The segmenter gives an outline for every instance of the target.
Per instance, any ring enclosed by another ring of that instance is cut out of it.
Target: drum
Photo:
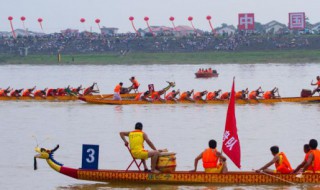
[[[312,92],[313,91],[306,89],[302,89],[301,93],[301,97],[311,97],[312,95],[311,96]]]
[[[173,152],[161,152],[158,158],[157,165],[156,164],[156,169],[163,173],[170,173],[175,171],[176,167],[176,160],[175,153]]]

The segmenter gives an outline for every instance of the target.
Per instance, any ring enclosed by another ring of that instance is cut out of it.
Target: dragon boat
[[[218,77],[219,75],[216,70],[212,70],[212,72],[196,72],[195,74],[196,78],[207,78]]]
[[[177,101],[179,102],[169,101],[169,100],[165,102],[160,101],[146,102],[148,101],[127,100],[114,100],[102,98],[90,98],[88,99],[84,97],[80,97],[79,99],[85,102],[93,104],[101,104],[118,105],[139,104],[228,104],[230,100],[223,100],[219,99],[213,100],[204,101],[200,100],[193,102],[187,100]],[[244,99],[246,100],[241,99],[235,100],[236,104],[257,104],[261,103],[268,104],[283,102],[302,102],[300,103],[307,102],[320,102],[320,96],[315,96],[313,97],[289,97],[270,99]]]
[[[58,146],[52,150],[36,147],[35,150],[38,154],[34,156],[35,171],[37,168],[36,158],[45,159],[50,167],[57,172],[76,179],[101,182],[123,182],[146,183],[161,183],[168,184],[172,183],[177,184],[200,184],[204,183],[219,184],[298,184],[305,183],[320,184],[320,174],[304,174],[300,177],[298,177],[294,174],[275,174],[257,173],[248,171],[240,172],[230,172],[223,174],[218,174],[199,172],[178,171],[169,173],[164,173],[156,174],[147,172],[139,171],[97,169],[81,169],[66,167],[54,159],[54,152],[60,147]]]

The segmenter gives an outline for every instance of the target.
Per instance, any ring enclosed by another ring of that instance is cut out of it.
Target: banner
[[[238,16],[238,29],[241,30],[254,30],[255,25],[254,24],[254,13],[240,13]]]
[[[305,13],[303,12],[299,12],[295,13],[289,13],[289,26],[288,26],[290,30],[295,29],[301,30],[305,29]]]

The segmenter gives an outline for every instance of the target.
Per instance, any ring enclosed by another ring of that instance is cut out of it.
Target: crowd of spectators
[[[124,55],[129,52],[191,52],[214,51],[254,51],[267,50],[290,49],[320,49],[320,35],[276,34],[241,33],[217,35],[211,33],[191,34],[184,36],[176,36],[172,34],[158,34],[154,36],[146,34],[142,37],[132,33],[109,35],[103,35],[95,33],[84,32],[75,34],[65,34],[57,33],[38,36],[19,36],[15,39],[11,37],[0,37],[0,52],[7,54],[18,54],[23,55],[26,49],[28,49],[28,54],[55,54],[59,53],[68,54],[82,54],[105,53],[114,53]]]

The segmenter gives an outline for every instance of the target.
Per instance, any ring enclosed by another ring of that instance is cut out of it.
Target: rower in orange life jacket
[[[36,86],[32,87],[34,88],[27,89],[22,92],[22,97],[31,97],[32,94],[33,96],[33,91],[35,90]]]
[[[135,98],[136,101],[146,101],[151,102],[153,101],[149,98],[150,92],[151,91],[147,91],[143,93],[138,93],[138,94]]]
[[[8,96],[8,94],[10,91],[10,87],[9,87],[5,89],[0,89],[0,97],[7,96]]]
[[[310,150],[311,148],[307,161],[303,167],[302,173],[303,172],[307,170],[311,170],[314,173],[320,173],[320,150],[318,149],[317,148],[318,144],[317,140],[313,139],[312,138],[309,142]]]
[[[176,90],[173,90],[165,96],[165,100],[169,100],[174,101],[177,103],[178,102],[176,96],[181,92],[179,90],[175,91]]]
[[[227,172],[227,168],[226,163],[225,164],[226,159],[221,153],[216,150],[216,141],[212,139],[212,140],[209,141],[209,147],[206,149],[195,158],[194,163],[194,169],[189,172],[195,172],[198,170],[197,169],[198,162],[201,158],[203,163],[203,168],[204,168],[206,173],[225,173]]]
[[[87,95],[93,95],[93,93],[99,93],[99,90],[94,90],[94,86],[98,83],[92,83],[94,84],[86,88],[85,89],[83,94],[84,96]]]
[[[51,96],[57,96],[57,89],[50,88],[48,89],[47,90],[46,96],[48,97]]]
[[[246,90],[243,90],[236,92],[235,97],[235,99],[246,99],[246,95],[248,94],[248,88],[244,89]]]
[[[272,146],[270,149],[272,154],[274,157],[271,161],[264,166],[258,170],[255,171],[259,173],[261,171],[269,173],[277,173],[288,174],[293,172],[293,170],[291,167],[291,165],[285,154],[282,152],[279,153],[279,147],[277,146]],[[275,164],[276,170],[272,170],[268,169],[267,168],[273,164]]]
[[[214,100],[218,99],[219,95],[221,91],[221,89],[217,90],[219,91],[209,92],[207,95],[206,100]]]
[[[191,96],[194,91],[193,89],[190,91],[183,92],[182,94],[181,94],[179,99],[180,101],[187,100],[194,102],[196,101],[192,99]]]
[[[22,89],[15,89],[17,90],[13,90],[10,92],[10,96],[13,97],[20,97],[21,96],[20,93],[24,90]]]
[[[57,91],[56,95],[59,96],[66,96],[67,94],[64,88],[58,88]]]
[[[220,99],[223,100],[228,100],[230,97],[230,92],[223,92],[225,93],[221,94]]]
[[[130,80],[132,83],[133,89],[136,90],[138,89],[140,85],[134,76],[133,75],[130,79]]]
[[[257,90],[253,91],[250,92],[248,98],[249,99],[254,99],[261,98],[260,94],[264,93],[263,92],[260,86]]]
[[[162,95],[167,91],[163,90],[159,90],[161,91],[156,91],[152,92],[151,97],[152,101],[157,101],[158,100],[162,102],[165,102],[165,99],[162,99],[161,96]]]
[[[311,83],[312,86],[318,86],[313,90],[311,95],[313,95],[317,92],[320,92],[320,76],[318,76],[316,77],[317,81],[318,82],[313,83],[313,80]]]
[[[307,162],[308,159],[311,152],[311,150],[309,144],[305,144],[303,148],[303,150],[305,154],[304,160],[303,160],[301,164],[299,164],[295,170],[294,169],[293,173],[301,173],[303,172],[302,169]],[[312,163],[307,169],[305,172],[306,173],[313,173]]]
[[[274,88],[270,91],[265,91],[264,95],[263,93],[263,98],[266,99],[273,99],[277,97],[281,97],[279,95],[277,96],[276,97],[275,93],[278,92],[278,88],[276,87]]]
[[[34,97],[40,97],[45,98],[47,89],[46,87],[44,90],[36,90],[34,93]]]
[[[71,92],[75,94],[76,95],[80,95],[80,91],[83,90],[82,87],[82,85],[78,86],[80,87],[75,88],[71,88]]]
[[[209,91],[203,91],[201,92],[195,92],[193,96],[193,98],[195,101],[200,100],[204,101],[206,100],[201,98],[206,95],[208,92]]]
[[[120,92],[123,85],[123,84],[121,81],[119,84],[118,83],[114,89],[114,93],[113,100],[121,100]]]

